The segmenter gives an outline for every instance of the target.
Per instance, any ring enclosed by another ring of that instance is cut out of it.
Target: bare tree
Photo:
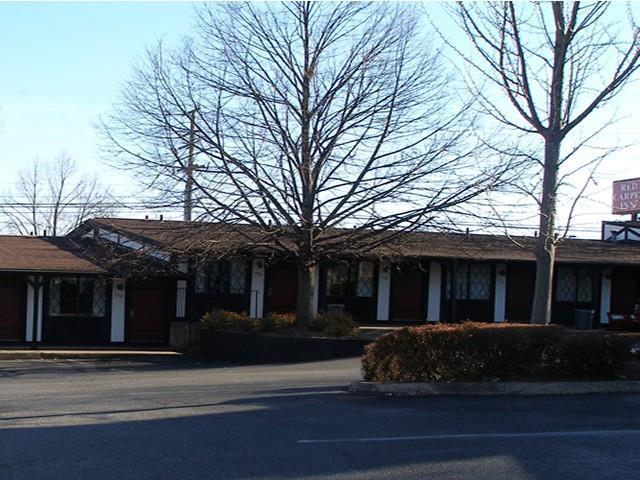
[[[16,189],[10,194],[8,202],[3,206],[2,211],[7,219],[6,223],[10,229],[23,235],[39,235],[46,234],[56,236],[72,229],[91,217],[108,215],[113,202],[112,197],[108,190],[101,185],[97,178],[79,176],[75,162],[63,151],[48,164],[36,159],[19,173]]]
[[[543,152],[526,155],[539,170],[541,183],[533,192],[539,204],[539,234],[536,251],[537,269],[531,322],[549,324],[551,317],[552,282],[556,247],[559,240],[556,233],[556,213],[559,189],[563,182],[580,170],[587,170],[589,177],[600,159],[596,156],[571,169],[562,170],[591,137],[574,139],[568,149],[562,148],[570,133],[585,125],[588,117],[608,103],[625,85],[640,66],[640,41],[637,27],[631,20],[629,38],[624,39],[620,26],[611,21],[607,14],[611,7],[610,2],[555,2],[507,2],[467,5],[461,2],[455,8],[455,17],[474,48],[473,56],[462,49],[457,50],[475,73],[486,81],[473,83],[475,92],[486,113],[501,124],[522,133],[536,136],[542,140]],[[493,84],[505,95],[497,102],[488,92]],[[584,191],[583,186],[571,208],[570,218],[577,200]]]
[[[364,255],[405,232],[433,224],[440,213],[453,213],[457,207],[496,185],[510,165],[479,157],[467,106],[450,94],[449,77],[438,59],[439,52],[425,49],[416,32],[416,14],[410,7],[360,3],[295,2],[278,4],[231,4],[207,6],[199,12],[198,35],[180,51],[167,54],[162,46],[155,50],[127,86],[121,106],[104,122],[109,158],[117,158],[121,167],[131,168],[149,184],[160,185],[171,193],[185,178],[193,184],[193,200],[204,219],[252,226],[270,240],[275,249],[297,261],[299,276],[297,319],[303,324],[313,317],[314,272],[320,259],[335,258],[348,251]]]

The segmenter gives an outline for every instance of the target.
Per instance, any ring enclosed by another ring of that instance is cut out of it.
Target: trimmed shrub
[[[254,332],[262,332],[271,331],[288,327],[294,325],[297,317],[292,313],[282,314],[277,314],[273,313],[269,314],[264,318],[250,318],[246,312],[237,312],[222,310],[216,310],[208,312],[202,317],[201,321],[205,328],[219,331],[226,330],[231,331]]]
[[[591,334],[569,335],[564,338],[562,344],[561,360],[563,368],[570,376],[580,378],[610,378],[621,370],[625,362],[630,356],[630,350],[627,344],[619,338],[606,334]]]
[[[293,326],[296,322],[296,313],[269,313],[266,317],[260,320],[260,329],[263,331],[269,331],[276,330]]]
[[[331,337],[339,337],[350,336],[356,332],[357,327],[351,316],[345,312],[329,312],[317,314],[309,326],[310,330],[324,334]]]
[[[251,321],[246,312],[238,312],[222,310],[213,310],[213,311],[205,313],[201,320],[201,322],[205,328],[213,330],[225,330],[229,329],[240,330],[251,330]]]
[[[468,322],[464,324],[409,327],[389,333],[366,347],[363,359],[363,374],[366,381],[404,382],[550,379],[613,378],[621,371],[629,350],[623,342],[609,335],[596,333],[570,334],[560,326],[546,326],[506,324],[500,325]]]

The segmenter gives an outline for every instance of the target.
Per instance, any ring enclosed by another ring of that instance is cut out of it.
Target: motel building
[[[295,264],[252,241],[251,228],[176,221],[101,218],[89,220],[65,237],[0,236],[0,344],[70,345],[168,344],[171,331],[197,323],[205,312],[214,309],[244,311],[256,318],[270,313],[295,311],[298,277]],[[470,320],[486,322],[528,322],[531,309],[535,273],[534,238],[417,232],[396,239],[393,257],[386,257],[381,250],[366,257],[348,257],[319,264],[315,296],[318,311],[341,309],[350,313],[359,323],[387,325]],[[558,246],[553,296],[552,321],[572,325],[576,308],[595,310],[594,327],[605,327],[613,320],[632,314],[640,292],[640,222],[603,222],[601,240],[567,239]]]

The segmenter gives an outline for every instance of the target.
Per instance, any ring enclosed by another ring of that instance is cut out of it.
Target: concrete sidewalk
[[[354,382],[350,384],[349,391],[353,393],[359,393],[385,395],[410,396],[469,395],[478,396],[505,395],[572,395],[602,393],[640,393],[640,381],[622,380],[618,381],[581,381],[525,382],[521,381],[487,382],[435,382],[413,383],[379,382]]]
[[[0,346],[0,360],[20,360],[43,359],[113,359],[122,358],[131,359],[135,357],[142,357],[146,358],[157,357],[182,357],[182,353],[171,350],[164,346],[160,347],[141,347],[137,348],[125,347],[112,347],[114,346],[84,348],[65,346],[48,346],[35,349],[32,349],[24,345],[18,346]]]

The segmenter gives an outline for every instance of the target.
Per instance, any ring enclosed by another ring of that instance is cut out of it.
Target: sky
[[[100,117],[108,113],[112,103],[116,101],[123,84],[130,77],[134,63],[145,54],[145,49],[160,40],[177,45],[193,24],[193,3],[168,2],[156,3],[0,3],[0,193],[11,188],[20,167],[36,157],[49,158],[64,150],[78,163],[83,171],[99,174],[105,184],[124,189],[130,186],[129,178],[108,167],[97,150],[98,137],[94,126]]]
[[[14,186],[19,169],[37,157],[44,159],[51,158],[64,150],[77,162],[84,173],[98,175],[103,183],[122,196],[133,194],[137,190],[129,175],[111,168],[97,150],[99,139],[95,127],[101,115],[108,114],[125,82],[131,75],[136,60],[144,56],[146,48],[161,40],[168,45],[178,45],[182,38],[191,32],[194,24],[194,2],[86,3],[44,3],[0,2],[0,202]],[[596,183],[590,186],[578,212],[573,233],[580,236],[597,237],[602,219],[620,219],[609,214],[611,182],[616,179],[640,177],[640,147],[634,146],[607,159],[600,168]],[[640,139],[640,130],[633,116],[640,108],[637,81],[617,101],[617,115],[623,119],[601,139],[605,143],[637,143]]]

